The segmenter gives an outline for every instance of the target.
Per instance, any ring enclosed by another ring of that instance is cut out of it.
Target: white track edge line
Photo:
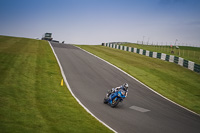
[[[200,114],[197,113],[179,104],[167,98],[154,90],[137,79],[124,71],[116,66],[105,60],[87,51],[77,46],[76,47],[88,53],[89,54],[90,54],[103,61],[114,67],[122,72],[135,80],[147,88],[163,98],[167,100],[180,107],[196,115],[200,117]]]
[[[116,133],[118,132],[116,131],[109,126],[98,118],[91,112],[90,113],[89,109],[86,108],[74,94],[72,91],[70,86],[67,80],[63,70],[62,65],[61,65],[59,60],[54,50],[49,41],[48,41],[51,48],[54,54],[59,65],[62,76],[68,88],[68,89],[72,95],[83,108],[96,119],[101,123],[112,131]]]

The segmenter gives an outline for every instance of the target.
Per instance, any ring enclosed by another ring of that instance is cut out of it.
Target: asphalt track
[[[70,45],[55,43],[51,43],[55,51],[62,66],[67,80],[74,94],[82,103],[86,107],[97,117],[108,125],[116,131],[123,133],[127,132],[134,133],[200,133],[200,118],[199,116],[188,111],[161,97],[122,72],[112,66],[97,58],[74,46]],[[125,82],[129,83],[129,93],[127,98],[115,108],[111,108],[111,107],[103,103],[103,99],[107,90],[125,83]]]

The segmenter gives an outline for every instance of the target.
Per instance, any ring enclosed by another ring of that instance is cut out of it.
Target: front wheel
[[[113,108],[117,106],[120,101],[121,100],[116,98],[118,97],[115,97],[112,101],[111,107]],[[117,100],[116,101],[116,99],[117,99]]]

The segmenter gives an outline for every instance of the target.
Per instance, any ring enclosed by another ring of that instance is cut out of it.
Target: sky
[[[134,43],[140,41],[148,42],[150,44],[174,44],[181,45],[200,46],[200,0],[0,0],[0,35],[23,37],[30,38],[41,38],[44,33],[50,32],[55,40],[62,41],[66,41],[64,43],[97,45],[106,42],[132,42]]]

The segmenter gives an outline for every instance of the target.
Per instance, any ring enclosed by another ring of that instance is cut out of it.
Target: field
[[[177,103],[199,114],[200,114],[200,75],[197,73],[180,66],[176,64],[145,56],[134,53],[111,48],[103,46],[79,45],[78,47],[82,48],[96,55],[117,66],[139,80],[159,93]],[[131,85],[130,88],[131,91]]]
[[[128,44],[123,44],[124,46],[133,47],[140,49],[148,50],[153,52],[164,53],[168,54],[169,55],[176,55],[174,56],[185,58],[187,60],[188,60],[198,63],[196,64],[200,64],[200,48],[196,47],[181,46],[180,45],[178,49],[174,46],[170,47],[170,46],[152,45],[146,45],[130,43],[126,43]]]
[[[69,132],[112,132],[84,110],[77,102],[68,90],[66,86],[60,86],[61,80],[62,78],[59,67],[52,51],[47,41],[1,36],[0,37],[0,133],[12,133],[16,132],[25,133],[41,133],[62,132],[66,133]]]

